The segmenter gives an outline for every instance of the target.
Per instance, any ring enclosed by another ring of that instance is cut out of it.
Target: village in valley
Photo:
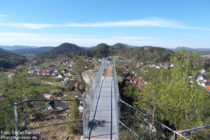
[[[90,85],[91,79],[92,78],[93,78],[95,72],[100,64],[100,59],[88,58],[84,60],[84,70],[82,67],[82,72],[80,76],[80,74],[77,67],[75,66],[76,64],[75,60],[73,59],[61,61],[51,62],[47,62],[37,65],[31,65],[27,68],[28,70],[28,74],[32,76],[37,77],[37,79],[41,79],[41,83],[46,84],[57,87],[63,89],[65,89],[69,92],[63,92],[65,93],[59,92],[51,92],[43,93],[42,96],[45,99],[60,99],[67,98],[70,96],[74,95],[78,99],[82,98],[82,94],[88,89],[86,89],[89,83]],[[79,110],[81,113],[82,111],[82,103],[80,103]],[[48,107],[49,109],[53,109],[52,107]]]
[[[137,62],[133,64],[131,64],[132,62],[128,60],[125,61],[125,59],[121,59],[122,63],[123,62],[121,70],[122,80],[125,81],[126,84],[132,84],[137,88],[142,88],[149,82],[149,78],[143,78],[148,75],[152,75],[151,73],[155,72],[153,71],[155,70],[166,69],[172,69],[174,66],[174,64],[169,62],[161,62],[157,63],[149,64],[142,62]],[[198,70],[198,75],[195,77],[189,76],[188,79],[190,79],[190,83],[188,84],[194,85],[192,84],[197,84],[205,89],[209,92],[210,92],[210,78],[208,70],[202,69],[199,72]]]

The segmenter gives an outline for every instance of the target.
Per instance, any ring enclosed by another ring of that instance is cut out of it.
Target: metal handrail
[[[190,140],[188,138],[182,135],[178,132],[172,129],[159,121],[151,117],[145,113],[135,108],[122,100],[119,101],[124,104],[137,112],[143,115],[143,116],[148,118],[159,124],[163,127],[169,130],[174,133],[174,134],[179,136],[185,139],[186,140]]]
[[[182,130],[180,131],[176,131],[177,133],[181,133],[193,131],[206,128],[210,128],[210,125],[205,125],[207,126],[202,126],[194,128]]]
[[[37,101],[42,101],[46,102],[55,101],[80,101],[83,99],[26,99],[20,102],[16,102],[10,105],[5,106],[0,108],[0,112],[2,110],[4,110],[8,108],[20,105],[28,102]]]

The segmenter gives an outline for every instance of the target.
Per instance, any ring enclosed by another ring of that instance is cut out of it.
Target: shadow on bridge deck
[[[93,140],[95,139],[100,140],[98,139],[104,140],[113,139],[111,140],[116,140],[118,139],[117,122],[117,115],[115,99],[114,92],[113,77],[109,76],[110,77],[104,77],[104,76],[100,79],[102,79],[100,82],[100,89],[98,94],[98,98],[94,101],[93,106],[94,106],[90,113],[89,132],[89,138],[87,138]]]

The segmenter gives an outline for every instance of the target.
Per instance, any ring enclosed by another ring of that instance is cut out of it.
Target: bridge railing
[[[127,130],[133,134],[133,136],[131,140],[137,140],[135,139],[146,140],[144,139],[153,140],[176,140],[176,138],[180,137],[184,140],[189,140],[189,139],[180,133],[177,132],[170,127],[155,119],[149,116],[143,112],[137,109],[125,102],[121,100],[120,99],[120,104],[121,112],[120,116],[121,132],[121,139],[126,139],[128,135],[124,135]]]
[[[210,139],[210,125],[204,125],[206,126],[202,126],[194,128],[187,129],[183,130],[177,131],[176,132],[183,135],[189,139],[192,140],[206,140]],[[181,137],[180,138],[181,140]]]
[[[99,68],[93,77],[93,80],[92,78],[91,83],[87,91],[84,95],[83,100],[83,137],[85,138],[89,136],[89,130],[88,125],[91,118],[90,117],[90,111],[93,110],[93,103],[96,98],[98,98],[99,85],[101,81],[102,75],[107,65],[107,58],[106,60],[105,58],[101,60],[101,64]]]
[[[113,59],[113,74],[114,88],[114,93],[116,106],[115,104],[116,108],[117,116],[117,122],[119,122],[119,116],[120,112],[119,105],[120,96],[118,84],[118,79],[116,71],[116,66],[115,68],[116,63],[116,59]],[[119,123],[117,126],[117,133],[119,137]]]
[[[80,100],[56,99],[26,99],[26,100],[6,106],[0,108],[0,139],[36,139],[40,138],[40,139],[48,137],[50,140],[50,137],[57,137],[57,139],[62,139],[58,132],[67,134],[66,137],[70,134],[70,124],[73,124],[75,129],[76,127],[80,132],[77,133],[82,133],[81,129],[82,127],[82,113],[77,112],[78,118],[74,120],[71,119],[72,111],[72,104],[70,103],[76,104],[76,109],[80,103]]]
[[[159,121],[154,118],[153,118],[141,111],[137,109],[125,102],[121,100],[120,101],[120,106],[121,110],[120,119],[120,138],[124,140],[124,139],[135,140],[139,139],[142,140],[148,139],[155,140],[208,140],[210,137],[210,125],[202,126],[195,128],[188,129],[179,131],[175,131],[173,127],[167,122],[164,123]],[[131,136],[130,133],[134,135]]]

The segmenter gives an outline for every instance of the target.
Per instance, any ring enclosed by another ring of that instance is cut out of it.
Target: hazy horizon
[[[43,45],[39,46],[31,45],[16,45],[18,44],[14,45],[0,45],[0,49],[2,47],[18,47],[16,46],[24,47],[35,48],[46,47],[57,47],[64,43],[70,43],[72,42],[64,42],[58,45]],[[201,48],[203,47],[197,48],[183,46],[171,47],[173,48],[160,46],[144,45],[141,46],[128,44],[126,43],[121,43],[129,46],[138,47],[144,47],[146,46],[157,47],[169,49],[185,48],[194,49],[210,49],[210,48],[203,48],[205,47]],[[95,44],[97,45],[89,46],[82,46],[75,43],[72,43],[73,44],[80,46],[78,47],[89,48],[94,47],[100,44],[102,43]],[[104,43],[111,46],[117,44],[117,43],[112,44]],[[120,43],[122,42],[117,42]]]

